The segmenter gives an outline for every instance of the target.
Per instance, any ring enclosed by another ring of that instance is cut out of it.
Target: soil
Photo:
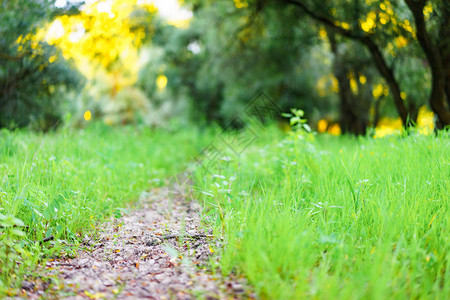
[[[212,272],[211,267],[218,259],[217,252],[222,246],[221,239],[213,236],[212,231],[205,228],[201,221],[200,207],[194,202],[181,197],[169,197],[168,189],[156,189],[141,198],[139,208],[110,221],[92,237],[85,237],[82,247],[74,258],[61,258],[49,260],[39,273],[46,272],[46,277],[22,282],[22,296],[31,299],[49,299],[53,298],[78,299],[231,299],[253,298],[244,280],[231,277],[224,278],[217,272]]]

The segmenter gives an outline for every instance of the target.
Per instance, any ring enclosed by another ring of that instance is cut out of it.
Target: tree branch
[[[380,49],[369,34],[362,34],[358,31],[343,28],[343,27],[336,25],[333,20],[325,16],[319,14],[312,10],[304,3],[293,0],[284,0],[286,3],[294,5],[299,8],[312,18],[330,28],[341,35],[348,38],[359,42],[366,46],[370,53],[378,70],[383,78],[385,79],[393,96],[395,106],[404,126],[409,126],[408,115],[409,113],[401,96],[401,91],[392,69],[388,65]]]
[[[292,0],[285,0],[286,3],[294,5],[298,7],[311,17],[317,21],[331,28],[340,34],[346,37],[356,40],[361,40],[362,36],[350,30],[337,25],[330,19],[322,15],[317,14],[306,5],[304,3]]]
[[[446,106],[445,99],[446,76],[442,57],[436,42],[435,43],[427,30],[423,12],[426,0],[419,1],[405,0],[408,7],[412,13],[415,21],[417,38],[426,56],[430,66],[432,75],[432,90],[429,99],[430,105],[442,124],[437,124],[437,127],[442,128],[442,125],[450,125],[450,112]]]
[[[14,61],[18,61],[24,57],[25,53],[22,54],[18,56],[12,56],[8,54],[1,52],[0,53],[0,58],[4,58],[5,59]]]

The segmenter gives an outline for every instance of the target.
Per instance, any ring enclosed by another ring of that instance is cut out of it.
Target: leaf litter
[[[212,230],[205,229],[201,221],[200,206],[194,201],[182,197],[171,199],[168,195],[168,189],[155,189],[142,199],[138,209],[112,219],[92,237],[86,237],[83,241],[84,248],[79,250],[75,258],[61,258],[50,260],[38,272],[47,275],[41,280],[31,280],[22,282],[22,296],[31,299],[50,299],[54,298],[77,299],[232,299],[255,298],[244,279],[234,276],[222,277],[219,272],[212,272],[210,261],[215,262],[219,259],[216,250],[223,246],[222,239],[212,236]]]

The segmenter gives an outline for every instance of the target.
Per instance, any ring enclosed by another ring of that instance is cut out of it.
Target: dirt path
[[[50,285],[43,282],[24,282],[22,286],[24,294],[28,298],[105,299],[191,299],[195,298],[218,299],[248,298],[244,285],[234,280],[221,278],[208,272],[206,265],[209,259],[214,259],[214,251],[220,247],[220,242],[202,229],[198,206],[194,202],[187,203],[182,199],[170,200],[165,189],[153,191],[144,198],[141,209],[133,211],[105,225],[96,239],[85,239],[85,249],[79,252],[76,258],[49,261],[45,268],[55,278]]]

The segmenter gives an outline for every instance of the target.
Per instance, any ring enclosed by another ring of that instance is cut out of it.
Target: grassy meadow
[[[222,144],[226,158],[220,156],[217,161],[195,169],[194,194],[205,207],[205,219],[225,241],[225,249],[215,249],[221,256],[217,271],[246,277],[260,299],[332,298],[351,299],[424,298],[443,299],[450,294],[450,211],[450,141],[448,133],[443,132],[436,136],[412,134],[378,139],[307,134],[299,132],[282,133],[278,128],[267,128],[254,138],[251,132],[241,133],[249,142],[238,156]],[[144,191],[163,184],[186,167],[210,141],[221,143],[217,130],[184,129],[171,132],[127,127],[115,128],[94,124],[83,131],[64,129],[45,134],[5,130],[0,133],[0,226],[0,259],[3,263],[0,290],[7,291],[19,286],[22,276],[33,275],[33,267],[55,254],[74,249],[66,246],[80,240],[86,234],[92,234],[103,221],[133,204]],[[47,243],[39,243],[50,236],[55,238]]]
[[[112,128],[97,123],[84,130],[73,130],[65,129],[45,134],[22,131],[11,132],[6,130],[0,131],[0,242],[0,259],[2,263],[2,275],[0,275],[0,289],[8,289],[10,283],[15,277],[30,273],[29,268],[34,266],[54,252],[71,251],[65,245],[78,241],[86,234],[92,233],[101,222],[111,215],[120,215],[122,210],[133,204],[142,194],[153,186],[161,186],[169,176],[175,174],[182,165],[198,152],[202,145],[202,139],[197,130],[186,130],[169,134],[163,131],[126,127]],[[54,240],[41,244],[39,243],[52,236]]]
[[[417,298],[446,299],[450,293],[450,156],[450,135],[427,136],[413,134],[409,136],[387,137],[382,139],[301,135],[293,134],[283,139],[271,138],[255,140],[239,157],[225,163],[213,171],[198,174],[200,197],[206,205],[219,233],[224,235],[227,242],[220,265],[225,274],[232,272],[245,276],[262,299],[297,299],[308,298],[331,299],[393,299]]]

